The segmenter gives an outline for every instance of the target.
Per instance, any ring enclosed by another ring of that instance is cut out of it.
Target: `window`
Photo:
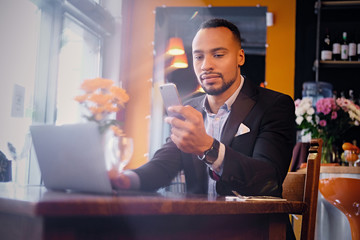
[[[78,21],[67,15],[65,15],[61,39],[59,58],[59,62],[57,93],[56,124],[74,123],[81,121],[80,111],[78,103],[73,100],[75,96],[79,95],[79,87],[83,79],[95,78],[101,74],[101,37],[98,36],[89,29],[81,25]]]
[[[103,49],[106,44],[110,44],[106,49],[120,49],[117,45],[121,41],[115,40],[113,36],[119,37],[120,29],[113,28],[115,21],[111,14],[102,7],[103,4],[110,4],[117,7],[113,10],[118,14],[121,10],[121,1],[115,0],[100,1],[88,0],[79,1],[75,0],[60,1],[48,0],[13,0],[0,3],[0,30],[6,38],[1,38],[0,47],[2,54],[0,58],[1,66],[5,66],[0,73],[1,82],[0,93],[1,97],[0,110],[2,112],[0,130],[2,134],[0,141],[0,149],[9,159],[20,158],[16,162],[13,174],[19,184],[38,184],[42,181],[36,159],[30,144],[26,144],[29,139],[28,129],[31,124],[59,124],[81,122],[80,108],[73,97],[79,94],[79,85],[85,79],[103,76]],[[117,70],[112,69],[115,65],[106,68],[107,73],[117,80]],[[8,141],[16,148],[16,157],[8,149]],[[23,149],[25,154],[21,155]]]

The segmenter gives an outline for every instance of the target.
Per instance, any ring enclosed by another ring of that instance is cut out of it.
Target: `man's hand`
[[[173,106],[168,108],[168,110],[177,113],[181,114],[185,119],[185,121],[179,119],[174,117],[166,117],[164,120],[172,126],[171,131],[171,138],[178,148],[184,152],[193,154],[202,155],[204,151],[210,148],[213,142],[213,138],[207,134],[205,129],[203,117],[201,113],[192,107],[187,105],[188,106]]]
[[[112,169],[108,171],[108,175],[110,179],[112,187],[115,189],[127,190],[131,188],[131,183],[130,179],[127,175],[120,173],[116,170],[114,169]]]

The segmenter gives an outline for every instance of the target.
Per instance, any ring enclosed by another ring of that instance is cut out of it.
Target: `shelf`
[[[360,68],[360,61],[334,61],[330,60],[328,61],[320,61],[319,67],[322,68]]]
[[[320,3],[322,4],[321,5],[322,9],[326,9],[343,8],[348,8],[359,7],[360,9],[360,1],[324,1]]]
[[[360,12],[360,0],[349,1],[351,0],[344,1],[316,0],[315,5],[315,13],[317,14],[316,39],[316,50],[313,70],[315,71],[315,81],[326,81],[331,83],[339,89],[343,90],[351,86],[352,88],[359,89],[359,82],[354,83],[360,71],[360,61],[341,61],[343,60],[335,61],[331,60],[325,61],[320,61],[320,44],[321,46],[320,38],[322,33],[321,29],[325,27],[331,27],[334,32],[339,31],[356,32],[360,24],[360,18],[358,17]],[[342,82],[338,82],[337,79],[347,79],[347,81]]]

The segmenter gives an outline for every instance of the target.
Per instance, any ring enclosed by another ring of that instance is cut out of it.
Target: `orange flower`
[[[92,94],[91,96],[90,94],[89,100],[101,106],[102,106],[106,104],[111,101],[112,97],[111,95],[107,94]]]
[[[101,121],[102,120],[104,116],[101,114],[99,113],[94,115],[94,119],[97,121]]]
[[[125,136],[125,134],[124,134],[122,129],[117,126],[113,125],[112,124],[111,128],[115,135],[119,137],[121,136]]]
[[[116,103],[122,105],[123,107],[124,103],[125,103],[129,101],[129,97],[125,90],[116,86],[112,86],[110,89],[110,91],[113,95],[116,100]]]
[[[76,96],[74,99],[80,103],[82,103],[86,101],[89,96],[88,94],[83,94],[85,95]]]
[[[100,78],[96,78],[94,79],[90,79],[84,80],[80,88],[87,92],[93,92],[97,90],[98,89],[110,89],[110,88],[114,83],[113,81],[109,79]]]
[[[108,112],[115,112],[119,111],[119,108],[114,106],[110,104],[109,103],[106,107],[105,105],[105,110]]]
[[[97,114],[103,114],[101,113],[105,112],[105,108],[102,106],[97,107],[93,106],[94,107],[89,107],[89,109],[92,113],[92,114],[96,115]]]

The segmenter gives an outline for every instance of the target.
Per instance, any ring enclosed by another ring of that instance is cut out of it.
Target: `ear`
[[[238,66],[240,66],[244,65],[245,61],[245,54],[243,49],[241,49],[243,48],[239,49],[238,54]]]

